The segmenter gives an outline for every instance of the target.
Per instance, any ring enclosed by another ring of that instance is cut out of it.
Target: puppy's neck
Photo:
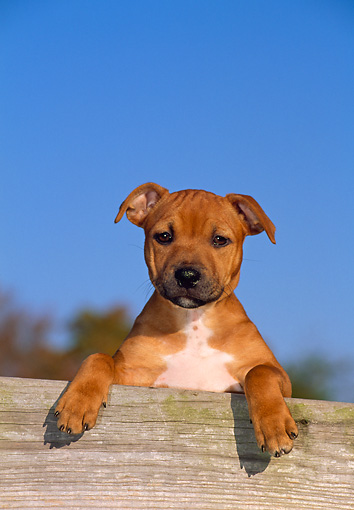
[[[142,321],[152,323],[158,328],[161,333],[170,333],[184,330],[187,327],[199,322],[204,322],[205,318],[210,314],[215,306],[215,303],[210,303],[200,307],[192,309],[183,308],[175,305],[161,296],[156,290],[146,305],[144,309],[138,318],[138,322]],[[158,316],[156,313],[158,310]]]

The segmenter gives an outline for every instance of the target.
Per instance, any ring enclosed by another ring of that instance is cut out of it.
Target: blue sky
[[[134,317],[150,295],[143,255],[143,232],[125,219],[118,225],[113,222],[121,202],[134,187],[152,180],[173,191],[186,188],[203,188],[222,195],[232,192],[250,194],[260,203],[277,227],[276,247],[263,235],[247,238],[240,285],[236,293],[281,362],[295,360],[315,352],[336,360],[346,360],[354,369],[354,227],[354,3],[348,0],[313,0],[286,2],[279,0],[97,1],[2,1],[0,8],[0,210],[1,220],[0,287],[14,292],[20,304],[36,313],[52,313],[62,325],[81,307],[90,306],[103,309],[114,304],[126,304]],[[343,399],[353,399],[353,388],[342,391]]]

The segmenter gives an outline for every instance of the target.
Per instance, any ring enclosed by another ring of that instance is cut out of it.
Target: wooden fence
[[[261,452],[257,448],[244,397],[240,395],[116,386],[111,390],[107,409],[101,411],[96,427],[80,436],[70,436],[58,431],[53,413],[55,403],[66,386],[65,382],[0,377],[0,508],[23,510],[29,508],[92,509],[119,508],[131,510],[140,509],[222,510],[227,509],[307,509],[354,509],[354,404],[292,399],[287,401],[301,432],[291,453],[278,459]]]

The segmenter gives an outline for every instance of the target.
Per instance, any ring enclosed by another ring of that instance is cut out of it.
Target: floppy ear
[[[115,223],[119,222],[123,216],[125,211],[129,220],[136,225],[142,227],[149,212],[156,204],[160,200],[162,196],[169,192],[168,190],[154,183],[146,183],[133,190],[121,205],[118,214],[115,219]]]
[[[246,235],[253,235],[258,234],[265,230],[271,242],[275,244],[275,226],[265,213],[259,204],[251,196],[236,194],[227,194],[226,197],[230,202],[236,211],[246,231]]]

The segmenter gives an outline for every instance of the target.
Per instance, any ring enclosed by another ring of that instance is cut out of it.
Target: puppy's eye
[[[217,247],[222,247],[227,245],[230,243],[230,239],[218,235],[214,237],[212,241],[214,246]]]
[[[171,243],[173,239],[172,235],[168,232],[161,232],[163,233],[158,233],[154,235],[154,239],[159,243],[165,245]]]

